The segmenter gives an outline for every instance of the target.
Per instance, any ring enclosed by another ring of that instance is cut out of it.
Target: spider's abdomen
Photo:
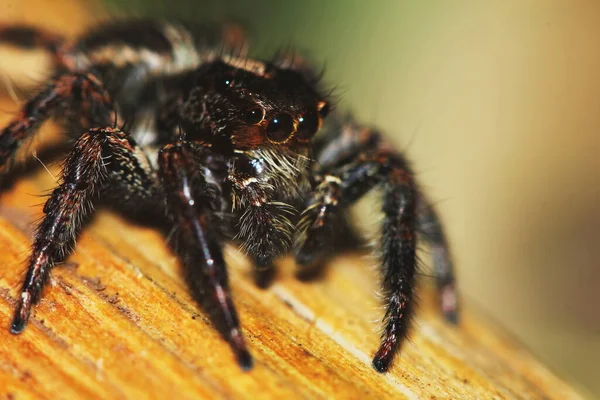
[[[197,68],[201,61],[199,50],[194,39],[188,30],[177,24],[170,24],[152,20],[136,20],[132,21],[122,21],[103,25],[91,31],[73,45],[69,53],[69,58],[77,70],[83,71],[92,70],[102,81],[114,100],[119,111],[126,111],[130,114],[145,103],[156,103],[157,97],[156,89],[148,96],[149,91],[143,89],[153,79],[171,76],[178,73]]]
[[[90,32],[74,45],[73,52],[77,67],[83,69],[92,64],[96,69],[104,66],[116,69],[136,66],[145,68],[151,76],[172,74],[197,67],[200,63],[199,50],[191,33],[183,27],[177,24],[165,23],[153,20],[139,20],[118,22],[102,26]]]

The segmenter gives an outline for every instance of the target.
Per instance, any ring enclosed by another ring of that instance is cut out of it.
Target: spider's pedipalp
[[[295,172],[292,165],[283,164],[275,171],[268,172],[277,161],[265,156],[258,158],[259,162],[240,154],[234,161],[228,177],[235,200],[235,207],[243,211],[239,219],[236,239],[240,241],[242,248],[254,261],[256,279],[260,286],[267,286],[273,274],[273,260],[286,252],[290,246],[295,227],[291,220],[295,215],[295,208],[286,203],[275,200],[282,197],[278,190],[278,181],[273,179],[277,172],[291,179],[295,179]],[[296,190],[294,182],[284,189]]]
[[[340,203],[342,194],[341,189],[341,182],[340,178],[334,175],[326,175],[322,178],[318,180],[322,181],[317,187],[311,203],[303,213],[297,227],[302,233],[298,238],[296,244],[295,259],[297,264],[304,270],[313,270],[319,267],[327,257],[334,250],[335,229],[340,218],[343,218]],[[301,270],[300,274],[305,274]]]

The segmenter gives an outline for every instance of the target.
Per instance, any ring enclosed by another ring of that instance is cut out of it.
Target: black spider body
[[[73,249],[75,239],[94,201],[105,197],[126,213],[136,213],[165,221],[179,231],[180,242],[177,249],[190,276],[188,280],[193,291],[207,294],[216,311],[215,322],[221,325],[242,367],[249,368],[252,364],[229,292],[222,247],[224,240],[235,240],[254,261],[259,282],[266,285],[274,260],[292,249],[300,268],[308,271],[324,263],[341,242],[336,234],[346,229],[345,209],[374,187],[384,192],[381,254],[383,295],[387,306],[381,345],[372,363],[379,372],[387,370],[406,332],[414,305],[417,231],[432,245],[443,311],[449,320],[457,320],[454,278],[444,235],[436,214],[420,192],[406,159],[374,131],[329,112],[329,103],[309,68],[286,57],[269,63],[248,58],[234,26],[214,30],[185,27],[178,24],[138,20],[102,25],[74,43],[29,27],[0,27],[0,40],[17,46],[46,48],[55,58],[55,73],[48,85],[26,103],[20,115],[0,132],[0,166],[6,167],[21,144],[49,117],[60,117],[73,132],[81,132],[64,164],[61,181],[48,200],[35,237],[19,304],[10,331],[21,333],[53,265],[64,260]],[[227,55],[229,48],[240,48],[238,56]],[[126,121],[125,127],[117,128],[119,121]]]

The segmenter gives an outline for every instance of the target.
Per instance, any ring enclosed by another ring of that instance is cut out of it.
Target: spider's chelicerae
[[[431,245],[443,313],[448,320],[456,321],[457,313],[454,276],[444,235],[437,215],[420,190],[405,158],[375,131],[330,112],[330,99],[318,88],[317,79],[305,63],[286,56],[269,62],[247,58],[237,28],[197,29],[178,24],[143,20],[133,20],[101,25],[74,42],[27,26],[0,27],[0,41],[13,45],[46,49],[54,58],[54,72],[51,80],[23,106],[22,111],[0,133],[0,165],[5,169],[20,146],[50,117],[60,117],[70,132],[79,132],[63,167],[60,183],[47,200],[33,243],[27,271],[10,330],[16,334],[23,331],[53,266],[67,258],[94,201],[105,197],[125,212],[163,220],[178,230],[181,239],[177,250],[187,268],[201,272],[202,278],[190,281],[192,290],[207,294],[240,365],[247,370],[252,364],[230,295],[222,248],[224,240],[235,240],[254,262],[257,277],[264,284],[276,259],[291,249],[301,270],[311,270],[325,262],[337,247],[336,233],[347,232],[346,209],[371,189],[380,188],[383,193],[383,217],[380,246],[383,295],[386,306],[381,344],[372,361],[376,371],[387,371],[407,331],[414,305],[417,233]],[[241,48],[237,55],[224,49]],[[118,128],[118,121],[127,121],[126,127]]]

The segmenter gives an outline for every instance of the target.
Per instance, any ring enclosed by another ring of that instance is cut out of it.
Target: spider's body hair
[[[312,160],[304,155],[287,152],[272,148],[263,148],[255,150],[245,151],[241,154],[243,154],[250,159],[253,167],[260,171],[261,177],[255,182],[250,180],[246,183],[258,183],[263,186],[265,190],[272,193],[280,202],[295,202],[303,196],[310,187],[310,168],[312,164]],[[233,190],[232,197],[232,201],[233,209],[243,208],[248,205],[248,199],[244,198],[238,191]],[[247,186],[241,181],[242,186]],[[295,207],[290,205],[292,209]]]
[[[26,103],[21,112],[0,133],[0,171],[13,158],[18,148],[50,117],[60,117],[76,136],[75,146],[64,164],[61,181],[47,202],[35,236],[27,273],[10,331],[21,333],[52,269],[73,251],[76,236],[98,197],[110,199],[123,213],[142,215],[167,224],[178,233],[182,244],[176,249],[183,263],[193,294],[208,293],[219,329],[230,343],[241,366],[246,369],[253,365],[231,297],[223,254],[223,241],[232,238],[253,261],[258,283],[267,282],[276,259],[292,249],[301,273],[319,269],[336,251],[351,244],[347,208],[373,188],[383,191],[380,263],[386,310],[381,344],[372,364],[380,373],[387,370],[407,333],[414,303],[417,237],[419,225],[434,248],[434,262],[445,317],[455,322],[457,310],[453,270],[443,229],[435,212],[420,191],[407,160],[375,131],[335,114],[326,119],[331,101],[318,84],[318,78],[305,61],[284,53],[277,62],[248,59],[246,44],[235,25],[206,29],[153,20],[126,20],[99,26],[71,44],[58,36],[27,27],[0,27],[0,42],[44,48],[53,55],[56,70],[50,82]]]

